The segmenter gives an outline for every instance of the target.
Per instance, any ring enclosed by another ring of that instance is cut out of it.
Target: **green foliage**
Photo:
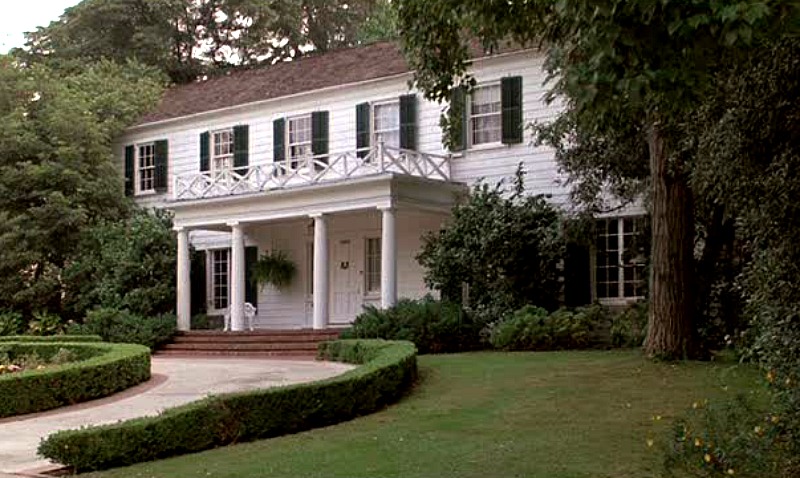
[[[58,432],[43,440],[38,449],[41,455],[82,471],[102,469],[200,451],[228,444],[282,435],[333,424],[375,411],[399,399],[415,381],[417,369],[415,348],[411,343],[364,340],[321,344],[320,357],[330,360],[353,360],[359,367],[342,375],[322,381],[211,397],[166,411],[159,416],[137,419],[110,425]]]
[[[142,2],[137,0],[85,0],[66,10],[60,19],[27,35],[26,51],[19,49],[12,53],[31,63],[41,62],[63,68],[76,68],[84,62],[104,59],[121,63],[134,58],[169,75],[173,82],[184,83],[193,81],[204,75],[262,63],[267,65],[300,56],[309,50],[321,52],[340,47],[351,46],[361,41],[382,36],[386,8],[383,0],[281,0],[266,2],[259,0],[210,0],[199,2],[168,0]],[[372,25],[365,32],[360,27],[365,21]]]
[[[12,336],[21,332],[23,328],[23,319],[22,314],[12,311],[0,312],[0,339],[4,336]]]
[[[65,328],[64,322],[60,316],[47,312],[39,311],[33,313],[33,319],[28,324],[28,334],[36,336],[48,336],[60,334],[64,332]]]
[[[739,396],[734,400],[708,406],[699,404],[689,412],[688,416],[677,421],[668,440],[665,462],[665,476],[674,477],[692,476],[697,477],[724,477],[737,476],[749,478],[773,477],[777,478],[797,476],[798,468],[797,457],[791,455],[792,447],[786,440],[784,418],[775,414],[765,414],[745,396]]]
[[[37,412],[106,396],[145,381],[150,378],[150,355],[146,348],[136,345],[92,343],[56,343],[13,342],[0,345],[10,359],[25,355],[35,355],[49,362],[65,353],[60,350],[68,350],[74,361],[37,370],[28,370],[0,377],[0,417]]]
[[[260,258],[254,263],[252,267],[250,280],[259,285],[271,285],[279,289],[287,287],[290,285],[296,273],[296,266],[288,257],[285,251],[277,250],[262,254]]]
[[[175,304],[176,239],[172,229],[171,215],[158,210],[135,209],[130,216],[122,220],[103,221],[85,231],[81,238],[73,259],[65,269],[64,274],[68,286],[64,306],[78,316],[95,307],[126,309],[135,315],[150,316],[173,312]]]
[[[72,260],[84,231],[102,220],[114,220],[129,213],[131,203],[123,197],[122,178],[113,160],[113,142],[124,129],[155,104],[161,92],[161,80],[153,71],[134,64],[118,65],[107,62],[82,65],[80,69],[67,73],[54,71],[42,66],[31,66],[0,56],[0,154],[0,304],[0,308],[18,311],[28,320],[36,310],[60,315],[65,319],[74,318],[63,314],[62,300],[65,295],[64,269]]]
[[[423,238],[423,245],[417,259],[425,269],[425,282],[431,288],[441,291],[442,296],[451,300],[460,301],[463,283],[469,287],[469,304],[470,308],[496,307],[508,312],[529,303],[538,304],[550,310],[556,308],[561,288],[559,266],[565,248],[561,230],[562,220],[559,211],[548,203],[545,197],[524,195],[524,173],[520,167],[514,180],[513,189],[509,192],[502,182],[492,188],[485,184],[476,185],[465,201],[453,208],[451,221],[444,228]]]
[[[88,335],[99,335],[105,342],[140,344],[148,347],[152,350],[169,341],[177,330],[177,321],[175,316],[171,314],[165,314],[149,317],[134,314],[127,310],[121,310],[110,308],[100,308],[89,312],[83,325],[74,325],[69,333]]]
[[[600,306],[581,308],[574,310],[560,309],[551,313],[540,307],[527,305],[490,326],[489,340],[494,348],[504,350],[562,350],[587,348],[595,344],[592,332],[608,320],[607,312]]]
[[[614,347],[639,347],[643,344],[646,334],[648,319],[648,306],[647,302],[636,302],[617,314],[612,314],[610,331],[611,339],[611,345]]]
[[[210,316],[202,313],[192,316],[191,321],[191,330],[222,330],[224,327],[224,316]]]
[[[390,340],[404,340],[413,342],[421,353],[448,353],[474,350],[482,347],[480,334],[486,324],[474,320],[472,316],[464,312],[459,305],[451,302],[434,300],[431,296],[418,300],[402,299],[394,306],[388,309],[381,309],[372,305],[365,306],[365,311],[357,317],[350,328],[343,332],[342,338],[378,338]]]
[[[65,335],[43,336],[37,336],[25,335],[23,336],[0,336],[0,343],[12,342],[35,343],[54,343],[63,342],[74,343],[97,342],[102,342],[102,338],[97,335]]]

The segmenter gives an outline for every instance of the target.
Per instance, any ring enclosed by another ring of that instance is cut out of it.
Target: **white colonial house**
[[[458,152],[445,149],[439,124],[444,105],[425,101],[420,93],[409,86],[413,76],[396,45],[379,43],[233,74],[168,90],[157,109],[125,132],[118,145],[119,162],[126,178],[126,192],[142,205],[172,210],[178,238],[178,328],[189,330],[191,313],[204,309],[208,314],[230,314],[233,330],[243,330],[245,303],[256,306],[255,327],[267,329],[306,328],[320,329],[349,324],[368,303],[388,308],[401,297],[417,298],[427,294],[422,270],[415,259],[424,233],[440,229],[454,204],[479,178],[493,183],[512,175],[520,162],[526,170],[528,191],[549,194],[556,203],[565,204],[569,196],[550,149],[531,146],[522,125],[553,118],[558,106],[546,104],[542,54],[534,50],[519,50],[475,58],[471,71],[478,85],[470,95],[454,95],[454,101],[464,101],[464,132]],[[622,262],[622,254],[637,222],[630,216],[603,219],[595,250],[567,280],[580,281],[586,303],[594,299],[622,301],[639,294],[640,268]],[[265,251],[284,251],[298,269],[290,286],[279,289],[269,286],[258,288],[247,280],[249,266]]]

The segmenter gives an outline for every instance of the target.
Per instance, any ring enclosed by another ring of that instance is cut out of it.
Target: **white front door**
[[[334,324],[343,324],[350,323],[360,311],[361,298],[356,250],[356,240],[352,237],[340,237],[333,240],[333,251],[331,267],[332,272],[331,283],[332,299],[330,322]]]

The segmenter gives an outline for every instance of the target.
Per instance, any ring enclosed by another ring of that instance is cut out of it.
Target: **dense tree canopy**
[[[580,143],[584,151],[570,150],[571,166],[594,172],[583,176],[584,184],[599,190],[610,177],[619,191],[633,191],[637,180],[647,178],[652,221],[651,284],[650,290],[651,312],[646,348],[650,354],[668,357],[692,356],[697,350],[693,337],[694,293],[693,260],[695,232],[694,199],[690,185],[691,168],[682,131],[696,107],[715,89],[715,74],[725,68],[727,60],[747,53],[753,41],[780,36],[798,16],[791,1],[762,3],[736,1],[702,2],[668,1],[613,1],[600,3],[578,1],[466,1],[446,0],[431,4],[422,0],[402,0],[398,2],[401,34],[411,62],[416,69],[416,82],[431,99],[447,99],[457,84],[470,85],[468,45],[471,35],[492,44],[507,40],[544,46],[547,57],[547,68],[553,78],[552,95],[563,99],[566,109],[560,121],[563,128],[549,139],[573,143],[583,138],[599,138],[613,146],[606,155],[602,143],[594,139]]]
[[[133,58],[167,73],[174,82],[183,83],[213,72],[294,58],[311,51],[321,52],[383,37],[392,34],[392,16],[386,0],[85,0],[64,12],[60,20],[29,34],[26,50],[14,52],[31,63],[44,61],[62,66],[101,59],[123,62]]]
[[[60,312],[64,288],[62,272],[76,248],[83,230],[101,220],[115,220],[128,214],[132,205],[122,194],[121,176],[113,161],[112,141],[128,125],[158,100],[164,79],[151,69],[131,63],[123,65],[107,62],[85,65],[81,71],[64,74],[43,66],[23,67],[10,57],[0,57],[0,202],[0,308],[12,308],[29,314],[37,310]]]

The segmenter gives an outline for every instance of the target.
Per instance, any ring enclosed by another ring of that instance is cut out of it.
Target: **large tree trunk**
[[[652,188],[652,230],[650,308],[647,338],[645,342],[645,351],[650,356],[666,359],[678,359],[691,357],[695,354],[692,321],[694,303],[692,293],[694,224],[692,198],[681,164],[669,161],[669,153],[662,129],[657,120],[651,124],[648,134]]]

